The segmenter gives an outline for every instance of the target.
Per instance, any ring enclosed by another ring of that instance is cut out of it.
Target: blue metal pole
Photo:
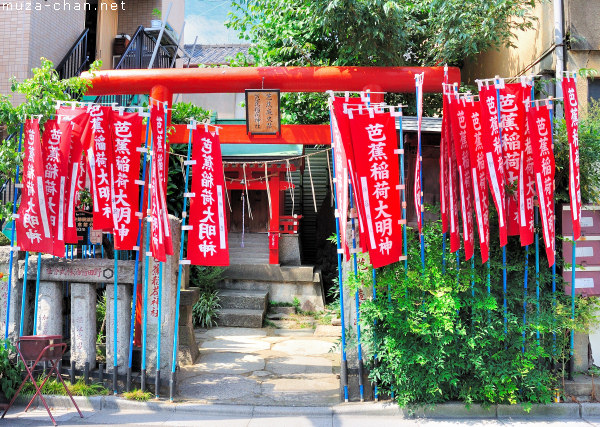
[[[507,276],[506,253],[506,245],[502,247],[503,275],[503,312],[504,330],[506,336],[508,334],[507,315]],[[498,125],[500,144],[503,157],[502,127],[501,113],[500,90],[499,88],[500,80],[496,79],[496,95],[497,105]]]
[[[38,252],[37,263],[36,287],[35,295],[34,314],[33,335],[37,335],[37,319],[38,310],[39,288],[40,284],[41,268],[42,256],[41,252]]]
[[[170,400],[172,403],[174,399],[175,375],[177,362],[178,340],[180,309],[179,310],[180,300],[182,275],[182,271],[186,225],[187,219],[187,197],[183,197],[182,219],[179,261],[177,281],[176,311],[175,320],[175,328],[173,342],[173,347],[171,373],[169,385]],[[188,127],[189,131],[189,135],[186,160],[185,165],[186,166],[184,194],[188,193],[189,183],[189,175],[191,151],[191,146],[193,134],[193,130],[196,126],[194,123]]]
[[[361,402],[364,401],[364,384],[363,380],[364,372],[364,364],[362,354],[360,318],[360,302],[358,288],[355,293],[356,326],[357,328],[357,347],[358,369],[358,378],[360,398]],[[356,233],[354,217],[351,217],[352,240],[353,252],[353,269],[355,278],[357,277],[358,273],[356,247]],[[350,208],[354,208],[353,197],[353,188],[351,183],[349,184],[350,190],[349,192],[350,196]]]
[[[400,158],[400,173],[401,195],[402,222],[403,244],[404,268],[405,276],[408,270],[407,249],[407,232],[406,217],[407,219],[406,210],[406,199],[405,176],[405,162],[403,134],[403,117],[401,114],[399,117],[399,136]]]
[[[373,292],[373,299],[374,301],[377,299],[376,284],[377,286],[376,270],[374,267],[372,270]],[[374,386],[374,399],[377,403],[378,399],[378,387],[377,382],[375,379]],[[377,353],[375,350],[373,356],[375,366],[377,363]],[[378,321],[374,320],[374,325],[376,325]]]
[[[419,214],[420,216],[422,226],[424,217],[423,212],[423,194],[422,163],[422,148],[421,133],[419,130],[418,135],[418,146],[419,166],[420,164],[419,170],[420,190],[421,194],[419,195],[421,203],[421,210]],[[424,237],[422,231],[420,231],[420,239],[421,261],[423,273],[425,270],[425,253],[424,246],[425,248]],[[421,109],[419,107],[419,98],[420,94],[419,87],[417,84],[416,88],[417,108],[417,120],[420,120],[422,113]]]
[[[139,219],[138,224],[137,249],[136,251],[134,270],[133,297],[132,310],[130,325],[129,352],[128,359],[128,366],[126,387],[127,391],[131,391],[131,381],[132,369],[133,351],[134,335],[137,301],[137,295],[138,281],[141,245],[142,225],[142,215]],[[142,177],[142,182],[140,193],[139,212],[141,213],[143,206],[143,201],[145,188],[145,184],[147,160],[147,155],[149,132],[150,121],[148,118],[146,126],[146,135],[144,147],[144,153]]]
[[[11,232],[11,239],[9,259],[9,274],[7,286],[6,320],[5,325],[5,347],[6,348],[8,344],[8,339],[10,315],[10,308],[12,284],[12,279],[14,255],[14,247],[16,228],[16,206],[18,198],[18,191],[17,184],[19,183],[20,169],[20,165],[17,163],[15,174],[15,183],[13,197],[13,201],[12,218],[13,224]],[[22,146],[23,124],[20,125],[19,135],[18,152],[21,153]],[[23,315],[23,304],[21,310],[20,330],[22,331]],[[25,271],[27,271],[27,267],[25,267]]]
[[[23,336],[24,321],[25,313],[25,308],[27,300],[27,279],[29,256],[28,250],[25,254],[24,274],[23,279],[23,287],[21,304],[20,327],[19,332],[19,336]]]
[[[528,285],[528,271],[529,249],[529,245],[526,245],[525,250],[525,259],[524,280],[523,303],[523,322],[522,341],[523,339],[522,346],[522,353],[526,352],[525,351],[526,339],[526,335],[527,313],[527,307]]]
[[[118,320],[117,322],[118,312],[118,256],[119,252],[116,248],[114,251],[114,268],[113,276],[114,280],[113,299],[113,391],[114,395],[118,395],[118,388],[117,384],[118,376],[118,354],[117,356],[118,349],[118,337],[117,333],[118,327]]]
[[[556,333],[554,329],[555,322],[556,302],[556,262],[554,261],[552,268],[552,316],[553,338],[553,349],[552,353],[553,359],[556,355]],[[552,149],[554,151],[554,139],[553,106],[553,102],[550,98],[549,103],[549,115],[551,127]],[[555,229],[555,215],[552,219],[554,224],[553,228]],[[572,294],[573,292],[575,283],[573,281],[572,288]],[[573,259],[573,264],[575,264],[575,259]],[[573,331],[570,332],[573,334]]]
[[[575,307],[576,285],[576,242],[573,238],[572,253],[572,260],[571,283],[571,319],[574,326],[575,316]],[[570,350],[569,348],[570,361],[569,378],[572,379],[573,369],[571,368],[575,365],[573,364],[574,358],[574,328],[571,328],[570,335]]]
[[[142,317],[142,350],[141,373],[141,390],[145,392],[146,382],[146,364],[147,342],[147,307],[149,280],[149,256],[151,253],[150,242],[151,224],[149,220],[151,216],[147,215],[146,224],[146,239],[144,259],[144,271],[145,269],[144,286],[143,308]],[[150,163],[148,177],[149,189],[147,199],[147,203],[148,215],[151,211],[151,206],[152,202],[151,198],[152,190],[156,190],[151,188],[152,168]],[[151,140],[151,152],[154,146],[154,137]],[[152,161],[152,154],[149,154],[151,164]]]
[[[338,277],[338,281],[340,298],[341,334],[342,348],[341,379],[344,390],[344,396],[345,402],[348,402],[348,375],[347,366],[346,343],[346,337],[344,311],[343,288],[343,266],[341,257],[342,253],[340,237],[340,224],[339,217],[336,217],[336,224],[337,246]],[[331,130],[332,156],[332,168],[334,187],[334,195],[336,195],[337,191],[335,181],[336,174],[335,165],[335,156],[333,146],[333,130]],[[335,209],[337,213],[338,210],[337,201],[337,197],[334,196]],[[331,111],[330,112],[330,127],[332,122]]]
[[[159,397],[160,385],[160,379],[161,357],[160,359],[161,351],[161,338],[162,316],[162,301],[163,269],[164,262],[159,262],[159,279],[158,302],[158,308],[157,331],[157,361],[155,381],[155,396],[158,400]]]
[[[537,344],[539,347],[540,343],[539,317],[540,315],[540,279],[539,256],[539,235],[537,227],[538,227],[538,207],[534,205],[534,211],[535,233],[534,237],[535,241],[535,267],[536,289],[536,314],[538,326],[536,329],[536,336]]]

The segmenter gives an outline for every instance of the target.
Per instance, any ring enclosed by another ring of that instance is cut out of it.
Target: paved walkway
[[[339,353],[332,350],[339,334],[339,327],[318,326],[316,330],[304,329],[299,330],[232,328],[220,327],[208,330],[196,330],[201,355],[195,365],[182,368],[179,384],[179,399],[185,401],[247,405],[327,406],[339,403]]]

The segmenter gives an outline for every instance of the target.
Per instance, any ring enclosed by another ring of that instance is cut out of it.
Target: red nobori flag
[[[535,189],[534,168],[533,151],[529,129],[528,120],[525,120],[525,142],[521,152],[518,186],[519,208],[520,242],[522,246],[533,244],[534,240],[534,203]],[[531,85],[525,85],[525,89],[523,93],[525,103],[530,103],[531,99]]]
[[[579,160],[578,123],[579,116],[578,111],[578,100],[576,86],[576,77],[571,78],[567,77],[562,82],[563,93],[565,109],[565,116],[569,145],[569,190],[571,214],[573,225],[574,240],[578,240],[581,235],[580,216],[581,218],[581,196],[580,183]]]
[[[190,206],[190,224],[192,228],[188,237],[188,249],[187,256],[192,265],[219,266],[229,266],[229,257],[227,237],[227,224],[225,208],[225,189],[220,143],[218,133],[195,129],[193,133],[193,143],[192,156],[194,163],[192,167],[192,196]]]
[[[71,138],[71,127],[67,121],[58,124],[57,120],[48,120],[45,125],[45,129],[42,138],[42,152],[44,164],[44,187],[46,195],[48,214],[53,237],[53,249],[52,254],[58,257],[65,257],[65,228],[66,210],[68,198],[68,176],[68,161]]]
[[[139,229],[139,222],[136,214],[139,204],[139,187],[135,185],[140,173],[140,162],[138,149],[141,143],[142,123],[142,117],[135,113],[122,114],[112,110],[112,140],[115,159],[113,181],[114,198],[113,215],[115,223],[114,230],[114,241],[115,249],[122,250],[131,250],[136,246]]]
[[[552,148],[552,131],[549,108],[546,106],[529,107],[528,116],[529,128],[533,150],[535,179],[541,215],[545,245],[549,266],[553,266],[555,259],[554,199],[554,181],[555,165],[554,156]]]
[[[111,179],[114,163],[114,158],[111,140],[111,107],[93,105],[87,110],[90,116],[92,132],[92,143],[87,152],[88,164],[90,169],[91,175],[93,203],[93,228],[97,230],[112,231],[114,226],[112,207],[113,203],[112,196],[113,198]]]
[[[164,184],[166,180],[167,171],[166,164],[166,145],[165,134],[166,128],[164,104],[159,103],[151,108],[150,116],[153,139],[152,174],[152,180],[151,184],[152,192],[152,205],[151,209],[152,225],[151,229],[152,249],[153,257],[162,262],[166,262],[166,255],[172,255],[173,251],[170,224],[168,220],[168,216],[166,202],[166,188]]]
[[[75,210],[78,200],[79,182],[82,171],[84,173],[82,153],[84,149],[84,145],[88,145],[91,131],[89,114],[87,114],[87,109],[83,108],[62,107],[57,110],[57,115],[59,122],[66,121],[70,123],[71,127],[71,146],[69,154],[69,161],[67,177],[67,192],[68,190],[65,231],[65,242],[69,244],[78,244],[77,230],[75,220]]]
[[[422,146],[421,134],[422,124],[423,96],[423,85],[424,73],[415,75],[416,95],[416,105],[418,122],[417,127],[418,149],[417,153],[414,180],[414,201],[419,234],[422,234],[423,208],[423,190],[421,176],[422,178]]]
[[[349,123],[350,117],[353,114],[352,109],[358,107],[362,107],[362,102],[361,98],[348,98],[336,97],[332,99],[334,127],[339,134],[342,144],[348,167],[353,189],[353,193],[355,201],[354,205],[358,214],[359,228],[359,246],[364,248],[365,252],[368,246],[364,243],[367,239],[367,235],[364,226],[364,217],[362,197],[360,190],[360,185],[357,180],[356,176],[355,159]]]
[[[448,122],[449,117],[448,116],[447,97],[443,96],[443,105],[442,128],[440,140],[440,155],[439,162],[440,174],[439,179],[441,212],[442,230],[443,234],[448,232],[448,189],[449,185],[448,180],[449,179],[448,172],[448,159],[447,155],[448,151],[446,147],[450,140],[449,134],[450,132]]]
[[[504,167],[499,130],[496,91],[495,87],[483,86],[480,91],[480,102],[482,129],[482,137],[486,158],[487,176],[495,205],[498,213],[500,237],[500,245],[505,246],[507,242],[507,224],[506,215]]]
[[[32,251],[48,253],[52,253],[53,249],[52,232],[47,210],[47,203],[44,186],[44,169],[38,119],[30,119],[25,122],[24,131],[25,145],[24,149],[23,178],[23,186],[20,206],[18,212],[19,217],[15,220],[17,239],[21,251]]]
[[[488,190],[486,178],[485,153],[482,140],[482,126],[480,118],[481,115],[479,101],[471,101],[467,100],[464,109],[467,125],[467,137],[469,148],[475,212],[477,221],[481,256],[483,263],[487,262],[489,255],[489,207]]]
[[[332,144],[335,178],[335,183],[337,211],[339,222],[339,229],[340,247],[348,260],[350,255],[346,239],[346,231],[348,212],[348,202],[349,198],[348,189],[348,165],[344,151],[342,139],[338,125],[333,112],[333,107],[330,99]]]
[[[446,139],[445,149],[447,172],[448,182],[447,180],[448,195],[447,206],[450,235],[450,252],[454,253],[460,249],[460,240],[458,210],[458,171],[452,135],[452,120],[449,118],[451,113],[448,105],[453,97],[455,96],[452,90],[452,86],[444,84],[444,102],[446,102],[446,112],[443,114],[447,115],[446,124],[446,131],[445,135]]]
[[[369,244],[369,254],[372,266],[378,268],[399,261],[402,251],[402,229],[398,220],[401,216],[400,211],[399,172],[398,156],[393,153],[397,146],[397,141],[395,125],[395,119],[390,113],[375,113],[370,109],[368,114],[362,114],[354,115],[350,123],[354,145],[357,174],[362,198]]]
[[[461,200],[461,208],[463,228],[463,237],[465,252],[465,259],[467,260],[472,258],[474,251],[474,236],[473,217],[472,188],[471,171],[469,149],[467,137],[467,124],[468,118],[465,111],[465,104],[464,100],[453,99],[449,104],[449,108],[452,122],[452,128],[454,147],[458,171]]]
[[[526,117],[524,99],[524,95],[525,87],[520,83],[515,83],[511,84],[505,84],[500,90],[500,99],[501,125],[504,157],[506,185],[510,188],[506,195],[506,214],[509,236],[520,235],[519,212],[519,201],[517,188],[520,169],[521,152],[525,142],[525,125]]]

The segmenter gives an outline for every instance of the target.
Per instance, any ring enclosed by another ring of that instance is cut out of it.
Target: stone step
[[[261,291],[268,292],[268,284],[264,283],[256,283],[252,281],[222,280],[217,285],[218,289],[223,290],[244,291]]]
[[[261,310],[265,313],[268,302],[268,291],[252,290],[236,290],[227,289],[219,291],[219,295],[221,303],[221,307],[225,309],[242,309]]]
[[[230,308],[220,309],[217,322],[219,326],[237,327],[256,328],[261,328],[263,323],[264,311],[262,310],[236,309]]]

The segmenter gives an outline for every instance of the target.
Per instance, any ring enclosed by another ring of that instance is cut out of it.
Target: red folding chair
[[[82,419],[83,416],[61,376],[57,369],[57,365],[66,351],[67,347],[66,343],[62,343],[62,336],[22,336],[17,341],[17,350],[19,357],[24,363],[27,374],[25,378],[17,390],[11,401],[0,418],[2,419],[15,401],[25,383],[30,379],[35,387],[36,392],[24,410],[27,411],[37,396],[38,394],[51,419],[53,424],[57,426],[56,422],[41,391],[46,382],[54,372],[66,391]],[[36,365],[41,362],[50,362],[51,366],[50,370],[39,387],[33,375]]]

